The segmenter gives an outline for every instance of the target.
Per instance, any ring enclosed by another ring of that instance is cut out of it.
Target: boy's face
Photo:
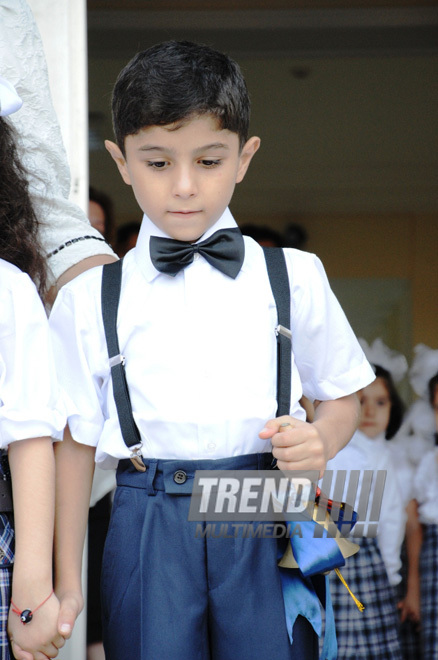
[[[259,147],[260,138],[251,137],[240,152],[238,135],[225,129],[220,129],[215,118],[210,115],[202,115],[192,119],[175,129],[175,125],[147,127],[136,134],[127,136],[125,140],[125,157],[114,142],[106,141],[106,147],[116,162],[124,181],[133,187],[134,194],[141,209],[159,228],[172,238],[179,240],[193,242],[202,236],[220,217],[231,200],[235,185],[243,179],[252,157]]]

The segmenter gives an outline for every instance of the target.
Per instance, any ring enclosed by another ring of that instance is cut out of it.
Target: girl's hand
[[[59,634],[57,626],[60,606],[56,596],[53,594],[40,610],[36,611],[31,622],[23,624],[18,615],[10,610],[8,621],[8,630],[14,655],[17,660],[45,660],[48,658],[56,658],[58,654],[58,650],[65,644],[65,640],[63,636]]]
[[[400,620],[402,623],[407,620],[409,620],[416,624],[418,630],[420,627],[420,596],[419,589],[414,588],[407,591],[405,598],[398,603],[397,606],[399,610]]]

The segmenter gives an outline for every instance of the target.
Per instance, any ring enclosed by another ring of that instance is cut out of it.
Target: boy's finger
[[[53,645],[58,649],[60,649],[65,645],[66,639],[65,637],[60,634],[58,634],[52,641]]]
[[[260,438],[267,439],[273,437],[273,435],[282,431],[282,425],[292,425],[293,418],[285,416],[281,417],[269,420],[259,434]],[[284,426],[285,431],[288,426]]]
[[[44,653],[40,652],[36,652],[34,656],[33,655],[34,660],[45,660],[56,657],[53,655],[47,655]]]
[[[68,639],[71,635],[73,630],[74,624],[79,613],[77,602],[73,599],[65,599],[67,600],[61,601],[60,610],[58,618],[58,632],[64,639]]]

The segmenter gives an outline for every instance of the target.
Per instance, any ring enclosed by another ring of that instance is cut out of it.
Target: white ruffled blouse
[[[13,84],[23,101],[23,106],[19,111],[8,117],[8,121],[15,127],[18,135],[21,159],[27,170],[32,198],[42,222],[41,237],[43,247],[49,257],[48,262],[53,282],[66,270],[85,258],[99,254],[113,254],[112,249],[104,241],[100,233],[91,226],[83,211],[68,199],[70,188],[70,172],[58,122],[51,100],[46,63],[40,36],[31,11],[25,0],[3,0],[0,4],[0,74]]]

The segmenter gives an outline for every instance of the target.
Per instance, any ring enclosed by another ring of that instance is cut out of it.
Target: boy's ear
[[[240,155],[240,159],[239,166],[237,174],[236,183],[238,183],[242,181],[246,173],[252,158],[259,148],[261,142],[260,138],[254,136],[247,141],[243,147]]]
[[[123,179],[126,184],[131,185],[131,183],[125,157],[124,156],[117,144],[109,140],[105,140],[105,146],[108,151],[115,162]]]

